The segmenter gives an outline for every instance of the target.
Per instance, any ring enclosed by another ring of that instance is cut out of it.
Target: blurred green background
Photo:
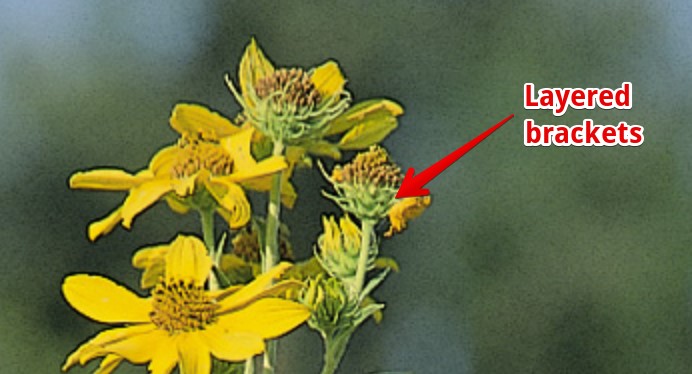
[[[147,243],[168,241],[181,227],[190,233],[199,230],[195,217],[177,216],[159,204],[138,219],[131,233],[120,228],[93,245],[86,240],[85,226],[120,203],[124,195],[68,190],[66,180],[73,171],[96,166],[144,167],[155,150],[177,138],[166,122],[173,104],[183,101],[202,102],[230,116],[239,109],[221,80],[226,71],[234,74],[243,49],[253,34],[278,65],[312,66],[334,57],[341,63],[356,99],[385,96],[397,99],[407,108],[399,129],[384,142],[402,166],[422,170],[512,112],[517,117],[430,184],[434,205],[402,235],[383,242],[382,253],[397,258],[402,269],[375,292],[387,305],[383,324],[366,323],[358,332],[342,365],[342,373],[371,373],[384,370],[406,370],[423,373],[692,373],[692,307],[691,162],[692,5],[688,0],[646,1],[376,1],[327,2],[321,1],[114,2],[5,0],[0,3],[0,188],[2,205],[0,279],[0,371],[12,373],[56,373],[66,356],[77,344],[103,327],[74,313],[60,297],[60,282],[67,273],[98,272],[135,287],[138,273],[129,267],[130,253]],[[523,147],[523,124],[528,117],[542,124],[578,125],[585,117],[603,125],[623,121],[644,126],[646,139],[641,147]],[[522,88],[526,81],[541,87],[619,87],[624,80],[634,83],[632,110],[572,110],[557,119],[548,111],[523,111]],[[297,208],[285,214],[298,255],[307,257],[320,230],[319,214],[336,209],[318,196],[325,183],[315,170],[303,170],[296,179],[300,194]],[[314,332],[302,327],[280,346],[281,373],[318,373],[321,359],[320,340]],[[121,372],[142,373],[144,369],[125,365]]]

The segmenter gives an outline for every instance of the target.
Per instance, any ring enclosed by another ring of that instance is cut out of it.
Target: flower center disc
[[[308,75],[301,69],[291,68],[293,69],[278,69],[272,74],[258,81],[255,88],[257,96],[262,99],[272,96],[276,104],[291,104],[298,107],[316,106],[321,100],[321,96]]]
[[[172,333],[184,331],[186,332],[204,329],[206,325],[212,323],[215,319],[215,312],[218,307],[206,294],[202,286],[197,286],[192,283],[186,283],[182,281],[160,282],[153,291],[153,310],[150,314],[151,321],[158,327]]]
[[[193,139],[182,138],[178,144],[179,151],[175,162],[172,169],[173,177],[180,179],[193,175],[202,169],[206,169],[214,175],[228,175],[232,173],[233,163],[233,159],[219,144]]]

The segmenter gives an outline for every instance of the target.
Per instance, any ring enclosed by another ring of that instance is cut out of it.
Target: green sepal
[[[229,285],[245,284],[251,281],[254,277],[253,266],[234,254],[225,254],[222,258],[220,271],[225,277]]]
[[[382,283],[390,271],[390,269],[388,268],[378,274],[367,283],[361,292],[359,296],[359,303],[362,303],[365,298],[380,284]]]
[[[376,300],[370,296],[366,297],[365,297],[360,306],[361,308],[362,309],[368,307],[369,305],[378,304]],[[382,322],[383,317],[383,313],[381,309],[376,311],[372,314],[373,319],[377,325],[378,324]]]
[[[244,374],[244,368],[245,364],[236,362],[226,362],[215,359],[212,359],[212,363],[211,374]]]
[[[232,284],[231,282],[224,272],[216,266],[212,266],[212,270],[215,276],[220,287],[223,289],[230,287]]]
[[[318,156],[324,156],[332,158],[337,160],[341,158],[341,152],[338,146],[332,143],[325,140],[318,140],[320,141],[310,142],[305,145],[305,147],[308,153]]]
[[[379,269],[390,269],[395,272],[399,272],[400,268],[397,262],[393,258],[387,257],[378,257],[374,262],[373,267]]]

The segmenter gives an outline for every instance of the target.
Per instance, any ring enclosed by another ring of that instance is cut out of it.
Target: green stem
[[[216,251],[214,229],[214,209],[200,209],[199,212],[202,225],[203,240],[210,256],[214,262],[214,266],[218,266],[217,261],[218,257]],[[209,290],[218,290],[219,288],[218,281],[212,270],[209,277]]]
[[[279,263],[279,248],[278,235],[280,224],[281,194],[281,187],[283,172],[272,175],[271,189],[269,193],[269,200],[267,212],[264,253],[262,267],[263,272],[267,272]],[[275,367],[277,344],[277,340],[272,340],[267,343],[266,351],[263,358],[263,374],[273,374],[275,371]],[[280,142],[275,140],[273,151],[273,156],[282,156],[284,152],[284,145]]]
[[[369,255],[374,227],[374,222],[367,220],[363,220],[361,223],[361,244],[355,277],[355,289],[352,291],[356,299],[359,297],[364,285],[368,264]]]
[[[245,362],[244,374],[253,374],[255,373],[254,364],[254,357],[250,357],[252,358],[248,358]]]
[[[345,353],[348,343],[353,332],[353,330],[345,331],[334,336],[325,336],[323,340],[324,340],[325,351],[324,356],[324,365],[320,374],[333,374],[338,367]]]

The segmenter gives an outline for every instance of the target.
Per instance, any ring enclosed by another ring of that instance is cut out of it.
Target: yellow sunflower
[[[165,275],[148,298],[142,298],[105,277],[82,274],[67,277],[63,284],[63,294],[68,303],[79,312],[95,321],[120,326],[101,332],[81,346],[68,357],[63,367],[63,372],[77,364],[84,365],[93,358],[104,357],[97,372],[110,373],[124,360],[137,364],[149,363],[148,368],[152,374],[168,374],[178,365],[181,373],[210,373],[212,356],[223,361],[242,361],[264,351],[264,340],[281,336],[304,322],[310,314],[306,306],[274,296],[301,285],[293,280],[272,284],[290,265],[283,263],[246,285],[217,291],[205,291],[204,287],[212,262],[203,243],[198,238],[181,235],[171,243],[165,261]]]
[[[122,205],[103,218],[89,224],[88,237],[93,241],[102,235],[109,233],[119,223],[128,230],[135,217],[160,199],[165,198],[171,208],[178,213],[185,213],[190,209],[214,209],[227,221],[231,228],[241,227],[247,223],[250,217],[250,207],[244,192],[238,183],[245,182],[281,171],[287,167],[284,157],[270,157],[256,163],[250,152],[253,129],[236,129],[228,131],[211,127],[206,122],[182,136],[176,144],[161,149],[152,159],[148,167],[134,174],[118,169],[99,169],[74,173],[69,181],[70,188],[114,191],[130,191]]]
[[[298,68],[277,68],[265,55],[253,38],[245,51],[238,68],[238,90],[230,78],[226,76],[227,85],[243,108],[243,116],[263,134],[273,141],[282,141],[284,146],[293,146],[301,149],[292,151],[297,157],[305,153],[339,158],[342,150],[359,150],[381,141],[398,126],[396,117],[404,113],[402,107],[394,101],[386,99],[373,99],[358,103],[349,109],[350,95],[345,89],[346,80],[338,64],[330,60],[315,68],[308,71]],[[343,135],[336,143],[330,142],[329,137]]]

